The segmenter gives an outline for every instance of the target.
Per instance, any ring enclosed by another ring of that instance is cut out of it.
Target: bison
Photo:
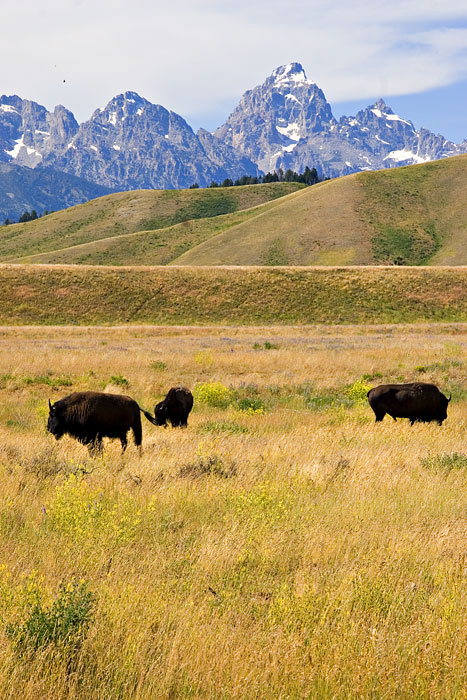
[[[88,447],[90,453],[102,451],[102,437],[119,438],[124,452],[127,446],[127,433],[131,428],[134,437],[135,445],[141,449],[142,438],[141,411],[151,423],[156,424],[150,413],[140,408],[136,401],[128,396],[87,391],[73,393],[52,404],[49,398],[49,413],[47,429],[58,440],[65,434],[69,434]]]
[[[186,427],[188,417],[193,405],[193,396],[191,392],[187,387],[179,386],[170,389],[163,401],[157,404],[154,409],[155,419],[155,424],[161,426],[166,426],[168,420],[173,427]]]
[[[393,419],[400,418],[409,418],[411,426],[415,422],[424,422],[437,421],[440,426],[447,417],[447,406],[451,399],[444,396],[434,384],[419,382],[404,384],[387,384],[378,386],[370,390],[367,395],[369,403],[376,416],[376,422],[382,421],[387,412]]]

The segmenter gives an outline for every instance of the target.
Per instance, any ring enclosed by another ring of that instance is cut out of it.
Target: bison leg
[[[384,413],[386,412],[380,413],[376,413],[375,411],[375,422],[381,422],[386,414]]]
[[[127,447],[127,437],[126,432],[124,435],[120,436],[120,439],[122,447],[122,453],[124,453]]]

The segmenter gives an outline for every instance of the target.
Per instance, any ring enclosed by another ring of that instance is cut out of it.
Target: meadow
[[[466,327],[465,323],[408,325],[268,327],[1,327],[0,332],[0,698],[40,700],[171,700],[440,699],[467,698],[466,630],[467,596],[467,446]],[[186,430],[156,428],[143,419],[143,457],[132,443],[122,457],[118,442],[107,442],[102,456],[90,457],[85,448],[67,436],[57,443],[46,431],[47,404],[75,390],[91,389],[129,394],[150,411],[171,385],[183,382],[195,392],[195,405]],[[366,389],[381,382],[433,381],[453,397],[443,426],[389,420],[377,425],[366,401]]]
[[[20,265],[0,264],[0,325],[111,325],[134,324],[179,325],[228,325],[355,324],[447,322],[467,322],[467,268],[432,267],[258,267],[131,267],[60,265]]]

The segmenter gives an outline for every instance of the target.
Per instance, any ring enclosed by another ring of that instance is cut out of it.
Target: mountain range
[[[182,117],[160,105],[153,104],[133,91],[115,96],[104,108],[95,110],[89,120],[79,124],[69,110],[60,105],[51,112],[37,103],[15,96],[0,96],[0,162],[37,170],[45,181],[52,170],[82,179],[89,191],[93,183],[109,191],[143,189],[176,189],[189,187],[195,182],[204,188],[212,182],[247,175],[258,176],[262,173],[279,169],[302,172],[306,166],[315,167],[322,177],[334,177],[365,170],[374,170],[431,161],[467,152],[467,141],[456,144],[423,128],[417,130],[411,121],[399,116],[381,99],[351,117],[335,118],[322,90],[307,77],[300,63],[291,63],[276,69],[260,86],[247,91],[225,123],[212,133],[200,128],[196,134]],[[7,211],[0,196],[0,215],[11,215],[20,205],[12,192]],[[86,195],[82,190],[75,201],[69,196],[63,206],[84,201]],[[34,206],[35,194],[33,188],[26,199]]]

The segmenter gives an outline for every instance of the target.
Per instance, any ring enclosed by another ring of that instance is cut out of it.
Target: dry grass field
[[[467,326],[460,324],[412,326],[239,327],[5,328],[0,329],[0,696],[2,700],[253,700],[397,700],[466,698],[467,530]],[[92,389],[128,393],[148,410],[176,382],[193,388],[196,399],[187,430],[157,428],[143,421],[143,457],[131,443],[123,458],[117,442],[107,442],[103,456],[89,457],[85,448],[67,436],[57,443],[45,429],[48,397],[55,401],[74,390]],[[366,388],[387,381],[432,380],[453,397],[445,424],[416,424],[388,419],[377,425],[365,400]]]
[[[129,267],[61,265],[0,265],[0,325],[115,325],[128,324],[182,325],[229,324],[236,325],[394,323],[467,322],[467,269],[443,267],[282,267]]]

